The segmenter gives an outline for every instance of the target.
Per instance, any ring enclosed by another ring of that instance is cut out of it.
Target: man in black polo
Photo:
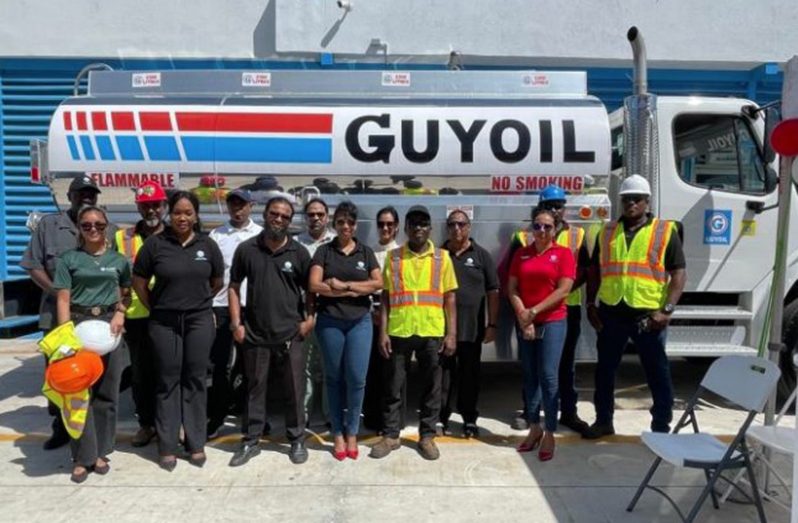
[[[441,247],[449,251],[459,286],[455,292],[457,311],[457,348],[453,356],[442,356],[442,405],[440,417],[444,434],[449,432],[448,422],[455,405],[463,420],[463,435],[467,438],[479,436],[479,431],[476,423],[478,415],[477,405],[480,383],[480,362],[483,342],[490,343],[495,340],[499,303],[499,284],[496,266],[490,254],[470,237],[471,225],[469,216],[463,210],[453,210],[447,218],[448,239]],[[486,304],[487,308],[487,327],[486,323]]]
[[[31,236],[30,242],[24,254],[20,265],[42,291],[39,315],[39,328],[47,332],[56,325],[56,292],[53,285],[57,260],[65,252],[77,248],[79,233],[77,225],[77,214],[82,207],[96,205],[100,190],[91,177],[84,175],[72,179],[67,194],[70,206],[66,212],[56,212],[42,217]],[[70,440],[62,421],[59,409],[48,401],[48,413],[53,416],[52,435],[43,445],[45,450],[52,450],[67,444]],[[110,223],[106,230],[106,237],[112,242],[117,229]]]
[[[266,398],[268,373],[272,356],[282,364],[283,387],[286,398],[285,414],[287,436],[291,444],[289,455],[291,461],[296,464],[304,463],[308,456],[304,443],[305,412],[303,403],[305,380],[304,373],[306,358],[304,339],[314,328],[313,296],[305,293],[306,301],[303,305],[303,291],[306,292],[310,260],[307,250],[287,234],[294,212],[290,202],[281,196],[268,201],[264,213],[264,230],[257,236],[243,242],[236,250],[230,271],[229,300],[231,329],[236,342],[242,345],[243,364],[248,386],[247,410],[242,429],[244,436],[242,446],[231,459],[230,466],[241,466],[260,453],[259,441],[266,421]],[[247,280],[246,309],[242,318],[240,289],[243,280]]]

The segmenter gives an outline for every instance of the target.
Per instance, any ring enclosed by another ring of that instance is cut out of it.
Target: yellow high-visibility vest
[[[575,263],[578,263],[578,252],[582,245],[585,236],[585,232],[581,227],[569,226],[569,228],[561,230],[556,237],[555,242],[563,247],[568,248],[572,252]],[[565,301],[567,306],[579,306],[582,302],[582,288],[581,287],[570,292]]]
[[[430,242],[427,249],[421,254],[415,253],[405,245],[389,252],[384,272],[385,287],[389,294],[389,304],[388,335],[399,337],[409,337],[415,335],[425,337],[441,337],[445,335],[446,327],[444,305],[444,293],[457,289],[456,278],[448,252],[436,247]]]
[[[655,219],[641,228],[628,247],[622,222],[615,222],[605,225],[599,234],[601,283],[598,294],[599,300],[607,305],[616,305],[623,300],[632,308],[643,309],[659,309],[665,304],[669,275],[664,266],[664,259],[666,248],[674,231],[673,222]]]
[[[118,251],[127,258],[132,266],[135,261],[136,255],[142,246],[144,241],[141,235],[135,233],[135,228],[128,228],[130,229],[118,230],[115,238]],[[135,292],[131,288],[131,304],[127,309],[125,314],[126,318],[133,319],[139,319],[149,317],[149,310],[143,305]],[[149,285],[152,286],[152,280]]]

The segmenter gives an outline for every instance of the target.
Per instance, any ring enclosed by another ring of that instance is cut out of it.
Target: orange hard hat
[[[75,355],[61,359],[48,365],[45,372],[45,380],[52,389],[63,394],[77,393],[90,387],[98,381],[103,372],[103,363],[101,357],[95,353],[87,350],[80,350]]]
[[[166,194],[162,186],[158,182],[152,181],[146,181],[137,187],[135,194],[135,202],[138,203],[159,202],[168,200]]]

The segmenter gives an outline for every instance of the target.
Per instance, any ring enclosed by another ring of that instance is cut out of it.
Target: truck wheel
[[[781,354],[780,363],[780,367],[782,371],[782,376],[778,388],[778,395],[779,403],[785,402],[795,389],[797,384],[796,379],[796,369],[795,364],[798,363],[798,347],[798,299],[788,304],[784,309],[783,322],[783,341],[786,346],[786,350]]]

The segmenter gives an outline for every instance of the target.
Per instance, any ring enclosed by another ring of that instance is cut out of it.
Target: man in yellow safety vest
[[[124,337],[130,352],[132,377],[132,392],[140,428],[133,437],[132,445],[137,447],[146,446],[155,436],[155,372],[152,345],[148,335],[148,326],[149,310],[141,303],[135,292],[131,291],[132,298],[131,303],[126,312]],[[164,227],[163,220],[166,210],[167,195],[161,185],[153,181],[146,181],[135,190],[135,202],[142,219],[133,227],[117,231],[115,237],[115,247],[122,254],[126,256],[132,265],[140,248],[148,237],[163,231]]]
[[[595,373],[595,395],[596,422],[582,435],[589,440],[615,433],[613,423],[615,375],[627,342],[631,340],[635,345],[653,398],[651,430],[658,432],[669,432],[672,419],[673,394],[669,363],[665,350],[667,326],[682,293],[686,279],[686,262],[675,223],[656,218],[647,211],[651,190],[648,180],[639,175],[631,175],[623,181],[620,191],[623,215],[617,222],[605,224],[599,233],[593,253],[587,279],[587,311],[590,322],[597,332],[598,361]]]
[[[440,354],[451,356],[457,350],[455,290],[459,287],[448,251],[436,248],[429,238],[431,230],[430,212],[424,206],[412,206],[405,215],[405,230],[408,240],[406,244],[388,253],[383,274],[384,285],[381,314],[380,353],[388,360],[384,391],[383,438],[373,446],[370,455],[374,458],[383,458],[400,447],[399,433],[402,404],[402,390],[406,377],[406,369],[414,352],[423,381],[419,423],[420,440],[418,445],[419,453],[427,460],[439,459],[439,451],[434,441],[441,405],[441,377]]]

